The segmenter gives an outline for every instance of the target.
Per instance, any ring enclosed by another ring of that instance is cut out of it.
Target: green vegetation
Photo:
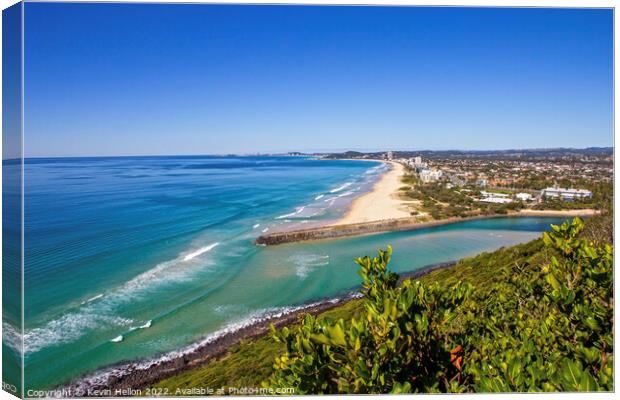
[[[404,186],[399,189],[403,197],[420,202],[418,209],[413,215],[424,213],[437,220],[453,217],[462,217],[476,215],[506,214],[510,211],[516,211],[526,208],[538,210],[569,210],[586,209],[609,210],[613,199],[613,184],[607,176],[576,176],[572,176],[573,169],[559,173],[552,170],[540,171],[514,171],[514,165],[502,162],[488,164],[474,162],[466,168],[462,166],[457,167],[482,174],[494,184],[483,188],[475,184],[478,175],[473,175],[461,180],[460,185],[448,187],[446,178],[436,182],[422,182],[413,168],[406,167],[407,174],[403,179]],[[537,197],[542,188],[555,187],[587,189],[593,193],[592,198],[569,201],[553,198],[546,198],[539,202],[529,202],[515,201],[503,204],[487,203],[477,201],[481,196],[480,191],[512,195],[523,191]],[[435,164],[438,168],[451,166],[449,159]],[[510,183],[499,183],[494,178],[509,177]],[[579,164],[573,167],[579,172]],[[593,174],[591,165],[588,173]],[[518,179],[513,179],[512,175],[517,175]]]
[[[433,219],[438,220],[453,217],[464,217],[474,215],[506,214],[510,211],[520,210],[526,206],[520,201],[515,201],[505,204],[481,203],[474,200],[471,196],[479,196],[480,193],[478,189],[455,188],[447,189],[444,182],[438,182],[422,183],[413,176],[408,176],[402,180],[412,186],[401,187],[401,192],[406,198],[420,201],[421,206],[420,210],[430,215]],[[496,191],[497,192],[508,192],[506,191]]]
[[[182,394],[174,392],[180,388],[193,388],[200,387],[217,389],[222,387],[227,389],[231,387],[235,388],[248,387],[260,387],[261,382],[272,373],[273,360],[277,352],[281,351],[282,347],[270,337],[266,336],[255,340],[245,341],[231,348],[228,355],[218,361],[213,361],[201,368],[189,370],[164,380],[152,387],[160,389],[167,389],[166,395]]]
[[[353,393],[558,391],[578,391],[613,390],[613,251],[609,244],[595,245],[582,236],[583,222],[576,218],[572,224],[566,223],[544,234],[544,252],[549,261],[542,265],[514,264],[503,279],[490,281],[486,290],[475,291],[473,285],[457,281],[449,285],[407,280],[400,286],[396,285],[399,276],[386,270],[392,250],[380,251],[378,257],[358,259],[365,295],[364,314],[349,321],[324,319],[320,321],[308,315],[299,327],[274,332],[274,337],[286,345],[286,351],[276,359],[275,371],[267,385],[274,387],[294,387],[298,393]]]
[[[440,219],[452,217],[463,217],[472,211],[475,207],[474,201],[466,194],[452,189],[447,189],[444,184],[438,184],[434,183],[428,184],[419,184],[414,187],[405,187],[402,191],[404,195],[410,199],[421,201],[421,209],[429,214],[435,219]]]
[[[225,388],[226,394],[229,388],[241,388],[246,387],[259,388],[262,382],[270,376],[273,370],[274,359],[285,348],[271,336],[267,336],[253,340],[247,340],[231,347],[226,356],[199,368],[189,370],[180,374],[164,380],[153,386],[154,388],[168,389],[168,395],[175,395],[175,391],[179,388],[193,388],[197,387],[214,388]],[[319,316],[319,321],[325,318],[336,319],[348,319],[358,315],[362,312],[361,300],[353,300],[345,304],[325,312]]]
[[[613,390],[613,258],[611,214],[590,218],[585,226],[579,219],[555,228],[541,239],[463,260],[453,267],[432,272],[416,280],[406,280],[398,287],[397,275],[387,270],[391,251],[380,251],[378,257],[358,259],[365,297],[315,317],[307,316],[297,324],[274,332],[273,337],[265,337],[235,346],[225,358],[160,382],[157,386],[170,389],[172,395],[177,387],[257,387],[262,384],[271,387],[294,387],[297,393],[343,393],[556,391]]]

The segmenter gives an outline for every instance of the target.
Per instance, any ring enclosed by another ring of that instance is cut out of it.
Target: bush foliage
[[[272,376],[265,386],[294,387],[297,393],[391,393],[414,392],[578,391],[613,390],[613,248],[610,244],[590,241],[582,232],[584,222],[577,218],[571,223],[566,223],[543,235],[547,261],[534,268],[530,265],[518,265],[503,271],[505,278],[493,280],[485,290],[474,290],[470,283],[453,282],[449,285],[406,280],[399,286],[398,276],[387,269],[392,248],[379,252],[377,257],[356,259],[364,290],[364,311],[352,320],[306,317],[299,326],[273,331],[273,337],[286,348],[276,359]]]

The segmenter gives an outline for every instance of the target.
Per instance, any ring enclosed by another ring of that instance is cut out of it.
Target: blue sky
[[[25,26],[25,156],[181,154],[209,154],[294,151],[412,149],[488,149],[609,146],[613,144],[613,74],[612,11],[599,9],[554,9],[374,7],[241,6],[140,4],[54,4],[26,3]]]

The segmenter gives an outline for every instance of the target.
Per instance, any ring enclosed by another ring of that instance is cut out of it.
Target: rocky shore
[[[159,360],[138,362],[115,365],[93,374],[81,378],[64,387],[59,388],[65,396],[82,397],[109,397],[104,394],[112,392],[121,393],[133,391],[149,387],[164,379],[174,376],[185,371],[205,365],[226,355],[231,347],[237,345],[243,341],[259,338],[269,334],[271,324],[278,328],[296,323],[305,314],[317,315],[329,310],[333,309],[361,296],[357,289],[340,298],[323,300],[293,308],[289,312],[285,312],[272,316],[268,316],[248,325],[217,337],[203,344],[196,345],[191,351],[181,352],[176,356],[166,357]],[[415,279],[436,270],[453,266],[457,262],[448,262],[428,266],[412,272],[400,274],[400,282],[406,279]]]
[[[560,217],[589,216],[597,214],[596,210],[585,209],[583,210],[522,210],[505,214],[477,215],[466,217],[453,217],[439,220],[423,221],[416,217],[391,219],[361,223],[324,226],[300,230],[276,232],[258,237],[254,242],[259,245],[275,245],[306,241],[321,240],[378,233],[397,231],[409,231],[468,221],[496,218],[537,216],[535,217]]]

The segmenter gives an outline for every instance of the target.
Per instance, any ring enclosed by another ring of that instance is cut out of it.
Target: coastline
[[[590,216],[598,214],[599,210],[589,209],[567,210],[537,210],[525,209],[517,211],[510,211],[505,214],[480,214],[463,217],[453,217],[435,220],[428,220],[426,215],[422,214],[411,216],[411,211],[407,210],[407,206],[414,202],[399,199],[398,192],[402,184],[402,178],[405,174],[405,167],[398,162],[372,159],[365,159],[364,161],[382,162],[391,166],[373,186],[370,191],[361,195],[352,201],[346,213],[340,218],[334,221],[299,229],[299,228],[276,230],[260,236],[255,239],[254,243],[258,245],[271,245],[338,238],[396,231],[409,231],[455,223],[475,220],[508,217],[561,217]]]
[[[185,352],[180,352],[176,355],[165,358],[160,361],[138,361],[130,363],[120,363],[81,377],[66,385],[62,385],[55,389],[70,397],[107,397],[106,392],[134,390],[144,389],[163,380],[192,369],[201,367],[211,362],[216,361],[227,355],[230,349],[244,341],[258,339],[269,334],[271,325],[280,328],[296,323],[304,315],[308,314],[317,315],[343,305],[351,301],[363,297],[358,287],[342,297],[324,299],[291,308],[291,312],[281,312],[271,316],[266,316],[233,331],[227,331],[211,340],[203,340],[194,343],[191,351]],[[456,265],[458,261],[447,262],[429,265],[413,271],[399,274],[399,284],[408,279],[416,279],[437,270],[448,268]],[[141,363],[148,366],[143,367]]]
[[[179,350],[159,355],[155,358],[115,364],[81,376],[64,387],[72,397],[81,397],[89,391],[142,389],[185,371],[200,367],[226,356],[233,347],[245,341],[260,338],[269,334],[271,323],[278,327],[294,324],[300,316],[308,313],[316,315],[340,306],[360,297],[360,293],[356,290],[339,298],[323,299],[310,303],[268,311],[257,317],[251,317],[236,325],[228,325],[216,332]],[[257,238],[257,244],[276,244],[309,240],[329,239],[344,236],[352,236],[400,230],[414,230],[474,220],[509,217],[558,217],[596,214],[597,210],[568,210],[564,211],[544,210],[526,210],[504,214],[482,215],[460,218],[453,218],[431,221],[424,221],[419,217],[391,218],[375,220],[367,218],[355,223],[341,223],[347,220],[355,210],[359,213],[368,208],[359,206],[374,194],[389,199],[401,187],[399,171],[393,168],[383,175],[373,186],[371,191],[362,195],[351,203],[351,210],[334,225],[327,225],[295,231],[276,232]],[[455,265],[457,261],[432,265],[407,273],[400,274],[401,280],[421,277],[433,271]],[[272,243],[259,243],[263,237],[286,238]],[[391,181],[382,185],[387,176],[392,176]],[[397,204],[397,202],[383,204]]]
[[[398,198],[397,193],[402,184],[401,180],[405,173],[404,166],[399,163],[391,161],[373,160],[367,161],[380,161],[390,165],[390,169],[375,183],[370,191],[353,200],[344,216],[329,225],[332,226],[362,223],[392,219],[406,218],[411,216],[410,212],[404,209],[407,202]]]
[[[422,221],[418,218],[414,217],[340,225],[331,225],[299,230],[283,232],[277,232],[267,235],[259,236],[254,242],[259,245],[277,245],[287,243],[332,239],[336,238],[397,231],[412,231],[427,228],[463,222],[478,220],[498,218],[539,217],[559,217],[592,216],[598,214],[599,210],[587,209],[580,210],[522,210],[505,214],[474,215],[469,217],[454,217],[429,221]]]

